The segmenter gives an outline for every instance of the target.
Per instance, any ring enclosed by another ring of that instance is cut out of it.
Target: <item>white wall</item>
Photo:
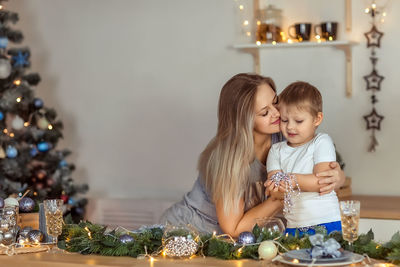
[[[216,110],[219,91],[225,81],[235,73],[252,71],[252,57],[229,48],[237,39],[235,2],[231,0],[168,0],[115,0],[14,0],[4,4],[20,14],[20,21],[17,25],[25,34],[24,44],[30,47],[32,54],[32,70],[39,72],[43,80],[36,90],[48,106],[55,107],[65,124],[65,140],[61,145],[72,149],[75,153],[71,158],[77,165],[76,180],[89,182],[91,189],[89,195],[99,197],[139,197],[179,199],[191,186],[196,177],[196,163],[199,153],[216,131]],[[398,91],[399,77],[396,73],[398,58],[397,44],[400,40],[398,31],[400,4],[395,1],[384,28],[383,46],[379,53],[378,69],[386,78],[379,96],[378,111],[385,116],[382,131],[377,134],[380,145],[374,154],[365,152],[369,139],[362,116],[370,111],[369,97],[362,76],[370,72],[369,54],[362,33],[369,30],[368,18],[363,12],[364,0],[353,0],[353,31],[352,38],[362,43],[353,50],[354,97],[350,99],[344,97],[344,57],[342,52],[327,48],[263,52],[263,73],[273,77],[281,90],[289,83],[302,78],[321,88],[325,101],[325,122],[322,129],[332,135],[346,163],[346,174],[353,177],[353,192],[365,194],[400,195],[400,181],[397,176],[400,169],[396,159],[400,144],[396,141],[400,128],[395,122],[399,116]],[[297,21],[344,20],[344,1],[312,0],[281,0],[278,7],[284,8],[285,26]]]

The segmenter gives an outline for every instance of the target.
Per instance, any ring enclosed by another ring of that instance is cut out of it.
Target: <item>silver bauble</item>
[[[24,236],[22,237],[27,237],[28,234],[32,229],[33,231],[32,227],[26,226],[28,227],[24,227],[19,233],[19,235]]]
[[[9,245],[13,243],[15,235],[14,237],[14,234],[12,232],[8,231],[9,232],[5,232],[3,235],[3,242],[1,242],[5,245]]]
[[[5,221],[2,221],[0,224],[0,228],[4,233],[4,231],[8,231],[9,227],[9,223]]]
[[[10,76],[12,68],[10,63],[7,59],[1,58],[0,61],[0,79],[4,79]]]
[[[12,121],[11,125],[13,129],[18,130],[20,130],[24,128],[24,120],[20,117],[17,115]]]
[[[39,230],[31,230],[28,234],[28,236],[27,236],[30,242],[37,243],[41,242],[42,241],[44,237],[43,233]]]

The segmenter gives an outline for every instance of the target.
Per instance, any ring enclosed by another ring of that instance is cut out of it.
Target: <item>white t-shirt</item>
[[[268,155],[267,164],[267,171],[281,170],[285,173],[312,174],[314,166],[318,163],[336,161],[336,155],[334,146],[331,138],[326,134],[318,133],[312,140],[305,144],[298,147],[290,147],[285,141],[272,145]],[[291,212],[284,215],[288,222],[287,228],[293,228],[306,227],[329,222],[340,221],[340,213],[338,199],[335,192],[333,190],[331,193],[321,196],[316,192],[301,192],[298,197],[294,197]]]

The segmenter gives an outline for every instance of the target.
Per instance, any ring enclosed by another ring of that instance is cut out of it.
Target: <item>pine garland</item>
[[[106,233],[106,227],[88,222],[82,222],[78,224],[65,224],[58,246],[70,252],[77,252],[83,254],[97,254],[107,256],[126,256],[137,257],[140,255],[148,255],[154,253],[159,254],[162,249],[162,238],[164,233],[164,229],[160,227],[149,227],[139,232],[129,233],[136,241],[125,244],[118,240],[122,233],[115,230]],[[228,240],[210,234],[199,236],[203,247],[196,254],[209,256],[227,260],[248,258],[253,259],[258,259],[258,245],[250,245],[246,246],[236,245]],[[374,234],[372,228],[368,233],[360,235],[358,239],[353,243],[353,252],[361,254],[366,254],[372,258],[386,260],[396,264],[400,264],[400,233],[396,232],[389,242],[382,244],[374,241]],[[274,239],[289,250],[307,248],[311,248],[311,244],[307,235],[300,237],[297,232],[295,236],[287,235],[282,236],[278,233],[271,233],[259,228],[257,225],[252,229],[257,243],[267,240]],[[347,241],[343,240],[341,232],[334,232],[327,236],[325,228],[316,229],[317,233],[324,234],[326,238],[333,238],[339,242],[344,249],[348,250],[350,249]],[[280,252],[285,252],[280,248]]]

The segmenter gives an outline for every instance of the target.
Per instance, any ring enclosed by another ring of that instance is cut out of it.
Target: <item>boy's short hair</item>
[[[312,85],[306,82],[299,81],[290,84],[283,90],[279,96],[279,104],[291,105],[295,105],[301,109],[305,109],[310,112],[313,116],[317,116],[318,112],[322,112],[322,97],[318,89]]]

